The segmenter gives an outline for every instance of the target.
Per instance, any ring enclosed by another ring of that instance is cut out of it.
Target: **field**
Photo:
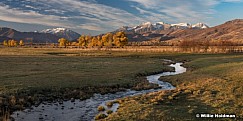
[[[151,55],[148,53],[141,54],[131,53],[109,52],[110,51],[97,52],[95,51],[91,52],[72,50],[68,50],[69,52],[62,49],[40,50],[42,49],[22,49],[16,50],[12,49],[2,50],[1,54],[7,51],[8,55],[1,55],[0,62],[1,68],[1,76],[0,80],[1,82],[0,88],[2,92],[27,88],[76,88],[88,86],[104,86],[121,85],[126,86],[134,83],[136,78],[140,75],[146,75],[149,73],[160,72],[168,68],[168,67],[162,65],[163,61],[161,58],[156,58],[157,55]]]
[[[179,75],[160,78],[163,80],[170,82],[177,87],[177,90],[156,92],[154,93],[121,99],[119,100],[120,106],[117,113],[114,113],[108,116],[107,120],[180,120],[182,116],[186,120],[198,120],[195,115],[199,113],[204,113],[235,114],[238,116],[243,116],[243,93],[243,77],[242,73],[243,59],[243,55],[239,54],[199,54],[177,53],[147,52],[130,52],[108,51],[89,51],[77,49],[72,49],[56,48],[52,49],[42,48],[0,48],[0,104],[4,106],[7,102],[11,107],[11,111],[24,108],[37,103],[37,104],[44,100],[51,101],[57,99],[68,99],[73,98],[84,99],[89,97],[94,93],[104,93],[120,91],[126,88],[143,89],[157,87],[154,85],[149,85],[144,78],[147,75],[164,71],[172,70],[163,61],[163,59],[169,59],[178,62],[185,62],[184,66],[188,68],[187,72]]]
[[[0,102],[1,106],[6,105],[10,105],[10,111],[18,110],[33,105],[37,105],[43,101],[54,101],[58,99],[62,99],[67,100],[72,98],[81,99],[85,99],[91,96],[95,93],[99,93],[104,94],[104,93],[121,91],[128,88],[138,89],[137,90],[157,87],[148,83],[144,77],[149,74],[161,72],[167,70],[173,70],[162,64],[164,59],[158,58],[158,54],[152,55],[148,53],[127,53],[104,51],[87,51],[75,49],[61,49],[57,48],[53,49],[33,48],[0,48],[0,69],[1,73],[0,78]]]

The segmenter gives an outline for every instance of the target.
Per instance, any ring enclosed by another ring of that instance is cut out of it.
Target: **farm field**
[[[52,49],[42,48],[0,48],[0,69],[1,73],[0,78],[1,105],[7,102],[12,106],[11,111],[24,108],[42,101],[52,101],[56,99],[69,99],[73,98],[80,99],[85,99],[91,96],[95,93],[105,93],[121,91],[126,88],[141,89],[155,88],[155,85],[149,85],[144,76],[165,71],[174,70],[168,67],[164,59],[168,59],[178,62],[184,62],[184,66],[188,68],[187,72],[183,74],[160,78],[166,81],[177,87],[175,90],[158,92],[132,97],[120,99],[120,106],[117,113],[113,113],[105,120],[157,120],[161,119],[168,120],[177,120],[183,117],[189,120],[196,120],[195,115],[199,113],[217,113],[236,114],[238,117],[243,115],[242,109],[243,105],[241,100],[243,99],[242,93],[243,89],[242,81],[243,79],[242,75],[243,55],[239,54],[203,54],[144,52],[95,51],[88,51],[77,49],[72,49],[56,48]],[[15,103],[10,102],[15,99]],[[25,102],[20,102],[21,98]]]

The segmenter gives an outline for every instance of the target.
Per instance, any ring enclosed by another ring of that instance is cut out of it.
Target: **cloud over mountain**
[[[86,30],[90,31],[99,32],[110,31],[121,26],[128,25],[135,25],[147,21],[155,22],[158,21],[166,21],[172,23],[185,22],[189,22],[193,23],[198,22],[206,22],[213,17],[216,12],[214,7],[222,3],[229,2],[233,3],[238,2],[242,2],[242,0],[172,0],[117,0],[115,1],[93,0],[34,0],[5,0],[0,2],[0,20],[12,22],[23,23],[27,23],[34,24],[43,25],[51,27],[62,27],[69,28],[77,30]]]

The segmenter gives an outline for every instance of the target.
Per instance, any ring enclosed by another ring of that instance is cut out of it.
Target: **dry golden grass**
[[[183,65],[189,68],[186,73],[174,76],[170,76],[161,78],[161,79],[170,82],[178,88],[176,90],[168,91],[162,91],[144,95],[122,99],[120,106],[117,113],[114,113],[108,116],[107,120],[174,120],[203,120],[200,118],[196,118],[196,114],[204,113],[215,114],[236,114],[237,118],[229,119],[225,118],[213,119],[216,120],[242,120],[243,116],[243,101],[242,103],[243,97],[242,93],[243,91],[243,74],[242,76],[243,68],[243,55],[238,54],[236,55],[220,55],[217,54],[213,55],[193,55],[175,56],[175,60],[187,60],[187,62]]]

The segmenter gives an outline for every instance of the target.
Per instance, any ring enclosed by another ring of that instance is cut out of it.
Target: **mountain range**
[[[209,26],[203,23],[192,24],[188,23],[169,24],[164,22],[150,23],[152,22],[146,22],[139,25],[130,27],[128,26],[124,26],[116,30],[117,31],[125,31],[128,37],[130,42],[138,42],[150,40],[161,40],[159,41],[169,40],[175,37],[171,36],[167,36],[169,35],[165,34],[171,31],[175,31],[191,29],[196,30],[201,29],[205,29],[209,28]]]
[[[57,43],[59,38],[65,38],[72,41],[73,40],[75,40],[80,37],[80,34],[77,33],[71,30],[64,28],[59,28],[49,29],[43,30],[39,32],[38,31],[32,32],[22,32],[12,29],[13,28],[0,27],[0,42],[11,39],[18,40],[23,40],[27,42],[40,43],[47,43],[45,42],[53,43]]]
[[[153,23],[149,22],[144,22],[146,23],[143,23],[139,25],[131,27],[127,26],[121,27],[123,28],[118,29],[118,31],[133,32],[139,34],[141,34],[149,32],[165,30],[169,30],[182,29],[204,29],[209,28],[209,26],[203,23],[199,23],[192,25],[194,24],[186,23],[170,24],[162,22]]]
[[[112,32],[125,31],[130,42],[137,42],[154,40],[159,41],[166,41],[170,42],[174,41],[187,40],[201,41],[206,40],[243,40],[243,19],[234,19],[236,20],[229,21],[223,24],[214,27],[210,27],[203,23],[191,24],[187,23],[169,24],[162,22],[153,23],[149,22],[146,22],[136,26],[124,26]],[[13,29],[4,27],[0,28],[0,43],[4,40],[12,39],[19,40],[31,41],[35,43],[44,43],[46,42],[57,43],[58,39],[62,38],[66,38],[66,39],[75,41],[81,35],[76,32],[65,28],[60,28],[48,29],[40,31],[32,32],[20,32]]]

